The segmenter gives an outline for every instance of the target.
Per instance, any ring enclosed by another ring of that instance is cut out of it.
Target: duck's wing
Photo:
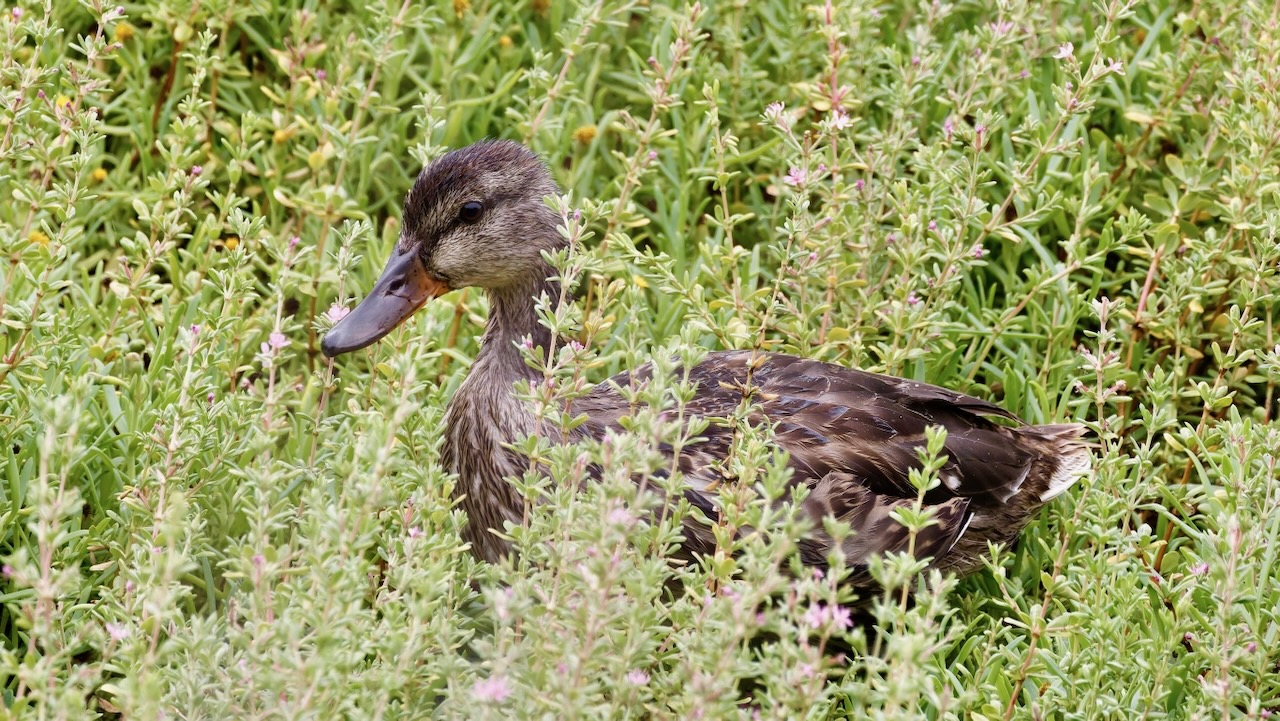
[[[1007,505],[1023,490],[1041,453],[1016,429],[992,423],[991,416],[1018,421],[1014,415],[986,401],[927,384],[868,373],[792,356],[746,352],[713,352],[689,372],[698,389],[686,412],[708,418],[730,417],[748,392],[755,404],[751,422],[772,425],[776,444],[789,453],[794,482],[809,488],[803,507],[815,524],[815,531],[800,546],[806,563],[823,564],[834,543],[822,529],[822,518],[830,517],[850,524],[855,534],[841,546],[849,563],[860,564],[871,554],[908,549],[909,533],[891,516],[896,509],[916,504],[917,492],[910,482],[910,470],[920,468],[917,450],[925,445],[925,429],[933,424],[946,428],[945,463],[939,473],[942,483],[925,494],[923,502],[933,510],[933,524],[917,535],[914,550],[919,557],[944,555],[966,531],[977,508]],[[733,429],[713,422],[701,442],[684,449],[677,463],[691,485],[685,496],[715,519],[714,491],[726,479],[720,470],[733,438]],[[576,406],[600,432],[628,411],[615,387],[647,380],[648,367],[617,377]]]

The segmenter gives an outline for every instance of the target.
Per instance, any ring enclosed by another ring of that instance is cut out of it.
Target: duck
[[[723,421],[738,409],[747,383],[753,400],[750,422],[768,425],[790,471],[789,483],[806,487],[799,509],[813,522],[794,545],[803,567],[827,568],[833,553],[841,553],[856,591],[876,586],[867,570],[875,555],[908,550],[930,567],[962,576],[981,567],[991,544],[1011,544],[1040,508],[1072,486],[1091,469],[1092,455],[1083,424],[1031,425],[992,402],[933,385],[779,353],[750,350],[709,351],[688,373],[697,390],[688,405],[688,415]],[[480,288],[487,296],[489,313],[477,356],[446,408],[440,462],[457,477],[455,494],[468,519],[461,532],[474,557],[495,564],[513,553],[503,524],[521,524],[526,502],[508,480],[528,470],[529,460],[512,444],[538,429],[532,410],[516,393],[519,382],[541,376],[524,361],[520,346],[552,349],[551,331],[537,318],[537,298],[560,298],[557,275],[544,254],[562,249],[567,242],[557,229],[559,218],[543,199],[561,191],[541,157],[514,141],[489,140],[451,151],[427,164],[405,198],[401,234],[383,271],[365,298],[323,336],[320,350],[331,359],[376,343],[432,299],[461,288]],[[704,521],[684,521],[681,555],[689,559],[716,551],[710,522],[717,517],[716,494],[724,485],[722,461],[730,451],[734,429],[714,421],[677,459],[686,500],[703,511]],[[589,394],[573,401],[572,413],[586,418],[565,442],[618,432],[634,407],[621,390],[652,375],[651,362],[597,384]],[[938,483],[922,495],[910,481],[930,426],[946,428]],[[932,512],[932,522],[912,539],[895,512],[921,503]],[[828,534],[825,519],[844,523],[853,533]]]

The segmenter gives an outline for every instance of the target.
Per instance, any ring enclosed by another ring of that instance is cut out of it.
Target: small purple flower
[[[767,106],[765,110],[764,115],[768,120],[776,122],[781,121],[786,106],[781,102],[774,101]]]
[[[820,603],[816,603],[809,606],[804,615],[803,619],[806,625],[813,629],[820,629],[826,622],[829,615],[826,606]]]
[[[3,566],[0,566],[0,574],[7,578],[12,577],[14,573],[14,570],[12,566],[8,564],[4,564]]]
[[[808,261],[811,265],[816,262],[818,258],[818,254],[816,251],[812,251],[808,257]]]
[[[531,337],[525,337],[520,344],[522,349],[527,351],[533,349],[533,342]]]
[[[211,392],[207,396],[207,402],[212,405],[215,401],[215,394]]]
[[[1257,644],[1254,642],[1249,642],[1245,647],[1245,651],[1251,654],[1255,652],[1257,648]]]
[[[1030,73],[1028,69],[1024,69],[1020,71],[1019,77],[1022,79],[1026,79],[1030,77]]]
[[[974,246],[972,253],[974,258],[983,258],[986,252],[984,248],[979,244]]]
[[[948,117],[943,124],[943,129],[946,140],[950,140],[954,131],[954,123],[952,118]]]
[[[830,607],[830,619],[833,625],[841,629],[847,629],[852,626],[851,612],[847,608],[837,605]]]
[[[843,130],[851,126],[852,122],[848,115],[841,108],[836,108],[831,115],[831,127],[835,130]]]
[[[191,327],[192,334],[198,336],[200,332],[200,326],[197,324],[193,324]]]
[[[289,342],[286,336],[277,330],[269,334],[269,344],[272,350],[278,351],[288,346]]]
[[[198,177],[202,174],[203,170],[202,166],[198,165],[193,165],[190,169],[190,175],[193,177]]]
[[[912,66],[917,67],[921,64],[921,58],[918,56],[913,56],[911,60]]]
[[[629,671],[626,678],[629,683],[636,686],[643,686],[649,683],[650,677],[644,670],[634,669]]]
[[[1070,42],[1066,42],[1059,46],[1054,56],[1055,59],[1066,60],[1070,61],[1074,59],[1074,45]]]
[[[788,185],[796,187],[803,186],[807,180],[807,171],[801,168],[792,167],[782,181]]]
[[[909,305],[914,306],[918,305],[921,301],[919,297],[913,291],[908,294],[906,301]]]
[[[511,690],[507,680],[504,676],[496,674],[488,678],[479,680],[474,683],[471,690],[472,699],[484,703],[500,703],[510,696]]]
[[[126,626],[122,624],[118,624],[108,621],[105,625],[105,629],[110,637],[115,641],[121,641],[129,637],[130,633],[130,629]]]
[[[569,344],[570,349],[575,352],[580,352],[585,349],[583,344],[576,340],[572,340]]]
[[[20,7],[14,7],[11,12],[11,14],[14,20],[19,20],[23,17],[24,13],[24,9]]]
[[[1013,29],[1013,22],[1005,20],[991,23],[990,26],[993,31],[996,35],[1005,35]]]
[[[623,527],[629,527],[635,523],[635,517],[628,509],[619,507],[610,511],[607,516],[607,520],[610,524]]]
[[[1109,72],[1124,75],[1125,73],[1123,65],[1120,60],[1110,60],[1105,69]]]
[[[895,233],[889,233],[886,239],[886,244],[891,245],[895,244],[897,239]]]
[[[295,235],[290,238],[288,245],[289,250],[294,250],[299,245],[300,241],[300,237]]]
[[[938,230],[938,226],[935,220],[930,220],[926,228],[930,231],[935,232]]]
[[[328,319],[335,323],[339,322],[349,314],[352,311],[344,305],[337,302],[334,302],[325,314]]]
[[[658,157],[658,151],[650,150],[648,154],[648,160],[651,162],[656,161]]]
[[[423,535],[423,531],[415,526],[408,529],[408,533],[409,537],[415,539],[420,537]]]
[[[324,82],[327,78],[327,73],[324,69],[320,69],[315,72],[315,77],[317,81]]]
[[[1209,564],[1205,562],[1198,563],[1190,569],[1192,575],[1199,576],[1207,574],[1209,570]]]
[[[572,217],[575,222],[580,222],[582,217],[581,209],[575,209]]]
[[[854,183],[855,190],[859,192],[863,191],[865,184],[864,180],[859,178]]]

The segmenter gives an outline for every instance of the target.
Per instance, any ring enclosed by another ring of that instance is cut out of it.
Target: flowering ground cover
[[[1276,293],[1280,286],[1280,19],[1271,4],[1227,1],[973,2],[544,0],[356,4],[251,1],[112,3],[26,0],[0,15],[0,282],[0,718],[540,718],[1261,719],[1280,709],[1280,504]],[[887,557],[872,570],[893,592],[854,600],[833,573],[795,575],[791,540],[803,522],[778,501],[786,474],[765,429],[745,429],[727,465],[722,517],[757,533],[723,535],[718,553],[686,568],[667,564],[681,519],[647,517],[630,478],[647,473],[691,392],[678,366],[661,365],[627,434],[613,443],[559,449],[533,437],[523,445],[545,468],[512,481],[534,504],[511,534],[519,559],[488,566],[467,554],[451,478],[438,463],[443,406],[475,356],[487,300],[474,290],[445,295],[376,346],[333,362],[318,354],[318,339],[369,289],[398,234],[403,195],[428,159],[487,136],[520,139],[546,158],[567,195],[552,200],[574,249],[556,262],[579,287],[578,302],[545,313],[544,321],[568,338],[526,398],[548,414],[585,386],[648,360],[714,348],[766,348],[940,384],[995,401],[1033,422],[1087,422],[1097,440],[1097,469],[1041,513],[1014,548],[993,548],[985,570],[961,581],[924,573],[911,557]],[[588,463],[605,469],[588,493],[572,492]]]

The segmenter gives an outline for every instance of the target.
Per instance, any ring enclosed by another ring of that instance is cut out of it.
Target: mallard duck
[[[841,542],[855,585],[871,585],[864,564],[874,554],[907,549],[908,533],[890,514],[917,501],[909,478],[930,425],[947,429],[941,483],[923,496],[936,521],[917,536],[914,552],[936,568],[962,573],[978,568],[990,542],[1010,543],[1041,506],[1065,491],[1090,467],[1091,455],[1079,424],[1030,426],[995,404],[943,388],[777,353],[712,351],[690,372],[698,390],[688,412],[709,418],[730,416],[741,401],[748,370],[757,403],[753,422],[773,424],[775,444],[788,452],[792,483],[809,487],[802,509],[814,522],[810,534],[797,542],[802,562],[821,568],[835,549],[821,522],[827,515],[848,523],[855,533]],[[551,348],[550,332],[537,319],[534,300],[544,293],[559,298],[554,272],[541,253],[563,247],[556,216],[542,200],[559,190],[543,162],[522,144],[493,140],[452,151],[423,169],[405,200],[402,234],[384,271],[366,298],[323,337],[322,351],[331,358],[375,343],[430,300],[457,288],[478,287],[488,294],[490,313],[478,356],[447,408],[442,461],[458,478],[457,491],[469,520],[462,534],[476,556],[491,563],[510,553],[509,543],[492,531],[522,520],[524,501],[504,478],[520,475],[529,462],[508,444],[536,428],[531,412],[515,394],[514,385],[535,373],[522,359],[519,343],[531,336],[534,347]],[[732,432],[713,424],[696,446],[683,450],[678,464],[687,482],[685,497],[715,519],[715,489],[723,479],[715,461],[727,454]],[[625,372],[597,386],[591,394],[574,402],[573,413],[588,416],[577,435],[600,438],[631,410],[618,389],[633,381]],[[692,556],[715,549],[710,530],[694,521],[684,527],[684,550]],[[648,364],[633,374],[648,375]]]

